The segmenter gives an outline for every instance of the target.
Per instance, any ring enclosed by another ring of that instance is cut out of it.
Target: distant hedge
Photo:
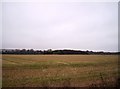
[[[69,54],[83,54],[87,55],[94,54],[102,54],[100,55],[109,54],[107,55],[114,54],[120,54],[120,52],[102,52],[104,51],[96,52],[90,51],[86,50],[88,51],[74,50],[54,50],[50,49],[42,51],[40,50],[35,50],[31,49],[25,50],[27,49],[20,49],[22,50],[18,49],[2,49],[2,51],[0,53],[3,54],[62,54],[60,55]]]

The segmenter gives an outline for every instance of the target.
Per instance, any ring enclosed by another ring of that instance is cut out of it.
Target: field
[[[117,79],[118,67],[118,56],[116,55],[2,55],[2,87],[85,87],[90,86],[94,84],[96,84],[100,85],[100,83],[106,83],[112,86],[115,82],[116,77]]]

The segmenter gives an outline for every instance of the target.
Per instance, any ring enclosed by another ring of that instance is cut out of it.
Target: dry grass
[[[93,82],[97,81],[97,82],[101,81],[100,74],[101,73],[104,78],[108,80],[113,80],[114,77],[117,77],[117,63],[118,59],[117,55],[5,55],[1,56],[3,57],[2,64],[3,62],[3,87],[46,87],[57,87],[57,86],[62,87],[69,86],[76,87],[80,86],[79,87],[91,85]]]

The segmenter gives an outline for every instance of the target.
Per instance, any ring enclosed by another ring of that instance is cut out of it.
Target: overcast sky
[[[78,49],[82,50],[111,51],[118,51],[118,3],[112,2],[60,2],[38,2],[40,3],[34,2],[4,2],[3,5],[2,10],[3,20],[2,18],[3,34],[3,40],[2,44],[3,48],[21,48],[19,49],[25,48],[40,49],[44,50],[45,49]]]

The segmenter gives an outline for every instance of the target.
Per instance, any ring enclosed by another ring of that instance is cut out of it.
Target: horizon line
[[[29,50],[33,49],[34,50],[41,50],[42,51],[51,50],[49,49],[54,50],[74,50],[83,51],[87,51],[100,52],[120,52],[120,51],[111,51],[99,50],[95,50],[85,49],[87,50],[83,49],[79,49],[67,48],[58,48],[54,49],[50,48],[44,49],[32,48],[2,48],[2,51],[4,49],[13,50],[17,49],[22,50],[22,49]],[[0,50],[1,50],[1,49],[0,48]]]

